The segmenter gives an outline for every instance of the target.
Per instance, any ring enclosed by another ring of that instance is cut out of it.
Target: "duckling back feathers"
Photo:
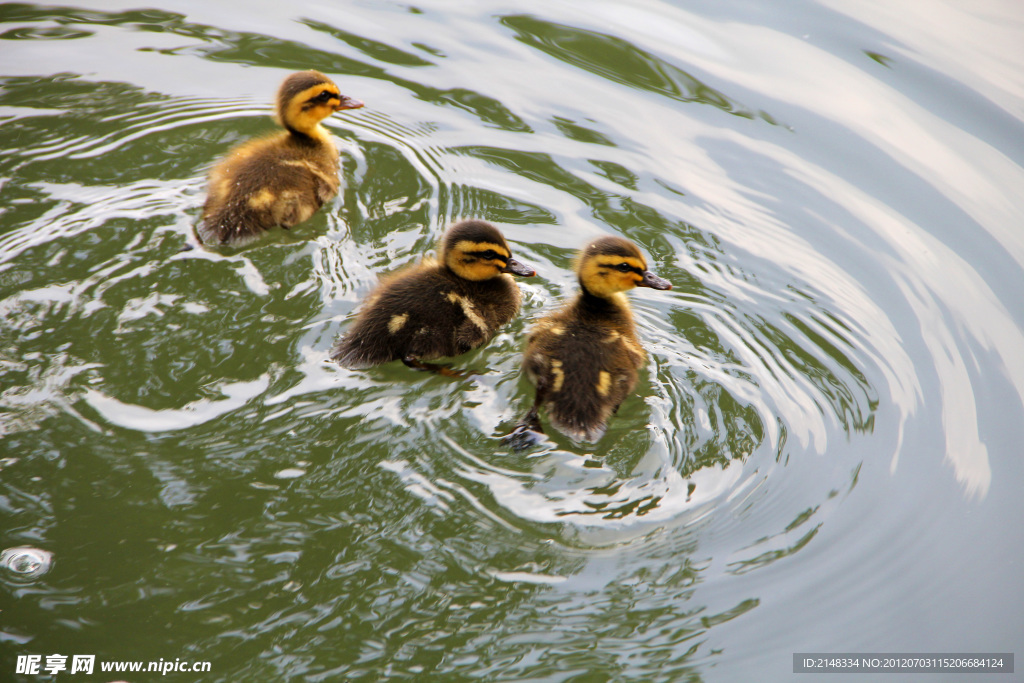
[[[646,269],[646,263],[640,251],[629,241],[614,237],[605,237],[590,243],[580,254],[577,265],[581,291],[572,301],[556,312],[541,319],[530,331],[524,358],[524,371],[537,387],[537,404],[546,404],[550,421],[555,427],[575,440],[597,441],[604,432],[607,421],[633,389],[646,356],[637,336],[630,308],[623,292],[636,286],[667,289],[672,286]]]
[[[580,293],[575,300],[559,311],[540,320],[530,332],[523,367],[527,375],[538,388],[538,400],[547,405],[549,419],[556,428],[578,441],[596,441],[604,432],[606,422],[636,384],[637,372],[643,365],[645,354],[637,339],[629,309],[614,301]]]
[[[249,141],[236,148],[210,172],[208,196],[199,232],[205,242],[243,244],[274,225],[289,228],[306,220],[337,193],[340,184],[338,153],[329,133],[319,124],[321,120],[338,110],[362,107],[359,102],[340,94],[336,85],[324,75],[314,70],[289,75],[279,90],[277,102],[277,119],[286,130],[270,136]]]
[[[533,276],[533,271],[513,259],[504,238],[494,227],[481,221],[464,221],[451,227],[443,238],[440,261],[427,261],[402,271],[382,282],[370,296],[345,336],[336,343],[330,357],[346,367],[363,368],[391,361],[411,358],[428,360],[459,355],[488,342],[496,331],[511,320],[519,310],[521,294],[510,274]]]

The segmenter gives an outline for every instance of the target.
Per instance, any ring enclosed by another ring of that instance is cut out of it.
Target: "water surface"
[[[1024,11],[1011,2],[950,2],[925,8],[909,2],[434,2],[420,3],[92,3],[0,6],[0,547],[23,559],[0,576],[0,670],[12,676],[18,654],[95,654],[98,661],[209,660],[203,681],[280,680],[790,680],[794,652],[1012,652],[1022,641],[1021,444],[1024,433],[1024,147]],[[631,295],[649,358],[636,390],[596,445],[554,436],[534,449],[514,454],[499,441],[533,400],[518,363],[528,323],[575,291],[572,256],[587,240],[606,233],[632,238],[675,289]],[[355,372],[325,362],[331,345],[380,275],[429,254],[445,226],[465,216],[492,220],[539,277],[523,282],[524,313],[486,346],[456,361],[481,373],[468,381],[425,375],[396,364]],[[305,225],[244,250],[184,250],[201,209],[208,166],[235,143],[273,129],[268,105],[285,74],[316,67],[368,106],[328,121],[342,151],[345,191]]]

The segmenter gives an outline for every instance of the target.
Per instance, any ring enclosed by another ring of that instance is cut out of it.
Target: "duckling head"
[[[482,281],[491,279],[506,273],[519,276],[530,277],[536,274],[533,269],[512,258],[510,250],[503,236],[493,225],[481,220],[466,220],[455,224],[446,231],[441,243],[441,260],[447,268],[461,278],[472,281]]]
[[[296,72],[287,77],[279,89],[277,101],[277,117],[282,126],[292,132],[308,136],[313,135],[322,120],[340,110],[360,108],[364,106],[362,102],[341,94],[339,89],[326,75],[314,70]]]
[[[660,290],[668,290],[672,288],[671,283],[648,270],[645,258],[637,246],[630,241],[620,237],[606,236],[592,241],[580,252],[577,263],[577,273],[581,287],[587,292],[600,298],[610,298],[635,287],[648,287]]]

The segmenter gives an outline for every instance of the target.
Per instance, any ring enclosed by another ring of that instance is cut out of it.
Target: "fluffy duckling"
[[[577,441],[597,441],[604,433],[607,421],[635,386],[638,372],[645,360],[645,353],[638,340],[629,304],[624,292],[638,286],[662,290],[671,289],[671,284],[648,270],[644,257],[635,244],[623,238],[608,236],[591,241],[579,254],[576,266],[580,289],[576,298],[557,311],[541,319],[529,330],[523,365],[526,374],[536,387],[536,398],[532,408],[509,438],[514,446],[525,446],[529,439],[525,430],[543,433],[539,418],[539,407],[546,404],[549,419],[556,428]]]
[[[287,76],[279,90],[276,105],[276,119],[286,129],[276,134],[242,143],[212,169],[209,178],[209,188],[199,232],[204,242],[239,245],[250,241],[263,232],[278,225],[287,229],[306,220],[337,193],[340,184],[338,152],[329,133],[319,122],[339,110],[361,108],[363,103],[341,94],[337,86],[325,75],[310,69]]]
[[[348,332],[336,343],[330,355],[332,359],[349,368],[364,368],[399,359],[410,367],[440,371],[444,374],[458,374],[421,361],[459,355],[484,344],[518,313],[522,294],[511,275],[534,276],[534,270],[515,260],[503,236],[493,225],[479,220],[467,220],[452,225],[442,237],[438,261],[429,260],[401,271],[383,281],[367,300]]]

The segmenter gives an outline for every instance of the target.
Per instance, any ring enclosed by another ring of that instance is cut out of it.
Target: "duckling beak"
[[[536,275],[536,271],[512,258],[508,258],[506,265],[500,272],[526,277],[531,277]]]
[[[362,108],[365,103],[345,95],[338,95],[338,102],[335,106],[336,111]]]
[[[649,271],[644,271],[642,281],[637,285],[643,287],[648,287],[659,290],[672,290],[672,284],[667,280],[660,277]]]

